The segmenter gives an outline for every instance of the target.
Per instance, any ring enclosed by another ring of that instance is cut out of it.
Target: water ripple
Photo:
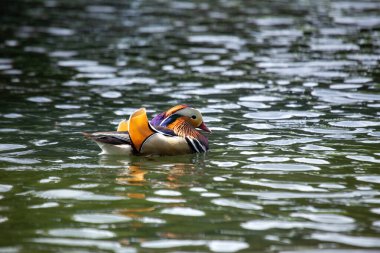
[[[341,224],[354,223],[355,221],[353,218],[341,215],[333,214],[327,214],[309,213],[295,213],[290,216],[295,217],[299,217],[303,218],[316,222],[324,223]]]
[[[67,246],[88,247],[92,247],[97,248],[101,250],[109,250],[113,251],[117,253],[136,253],[137,251],[133,248],[122,246],[120,243],[111,241],[101,240],[70,239],[64,238],[46,238],[40,237],[42,238],[36,238],[31,240],[32,242],[37,243],[47,244],[60,245]]]
[[[264,112],[255,112],[244,114],[244,117],[258,119],[274,120],[277,119],[289,119],[295,117],[301,117],[312,118],[321,116],[323,113],[310,112],[306,111],[266,111]]]
[[[327,242],[331,242],[340,243],[352,246],[363,247],[380,247],[380,243],[379,238],[375,237],[353,236],[341,234],[333,233],[313,233],[310,238],[317,240]]]
[[[0,184],[0,192],[6,192],[10,191],[13,187],[14,186],[10,185]]]
[[[95,239],[101,239],[112,238],[116,236],[115,233],[106,230],[102,230],[89,228],[82,228],[78,229],[70,228],[66,228],[62,229],[52,229],[48,231],[48,234],[52,236],[59,237],[67,237]]]
[[[305,192],[327,192],[327,190],[318,188],[305,184],[290,183],[282,182],[277,182],[263,179],[258,181],[252,180],[241,180],[240,182],[243,184],[253,185],[278,189],[291,190]]]
[[[34,193],[35,196],[47,199],[64,199],[85,200],[91,201],[100,200],[110,200],[108,201],[117,200],[121,200],[126,198],[119,196],[104,195],[98,194],[96,194],[91,192],[79,190],[63,189],[55,189],[53,190],[49,190],[45,191],[37,192]]]
[[[161,210],[161,213],[166,214],[174,215],[187,216],[203,216],[206,214],[203,211],[187,207],[175,207],[171,208],[163,208],[165,209]]]
[[[279,140],[269,141],[263,142],[263,143],[271,145],[284,146],[298,144],[308,143],[312,142],[321,141],[321,139],[311,138],[307,138],[306,136],[306,138],[288,139]]]
[[[311,229],[326,231],[337,232],[342,232],[355,229],[355,225],[349,224],[334,224],[333,226],[329,223],[316,223],[312,222],[290,221],[268,220],[253,220],[241,224],[242,227],[249,230],[258,230],[281,229],[293,229],[297,228],[304,229],[304,228]]]
[[[357,191],[343,192],[321,193],[304,193],[282,192],[261,192],[239,191],[235,191],[234,194],[244,196],[256,196],[263,199],[296,199],[300,198],[309,199],[332,199],[341,198],[348,199],[356,197],[363,197],[363,196],[367,197],[376,196],[380,194],[378,192],[368,191]]]
[[[224,206],[237,208],[242,209],[257,210],[261,210],[262,208],[261,206],[251,203],[243,201],[232,199],[228,199],[221,198],[217,199],[213,199],[211,202],[216,205],[220,206]]]
[[[73,220],[79,222],[89,223],[98,224],[119,223],[122,222],[126,222],[131,220],[130,218],[125,216],[113,214],[91,213],[92,214],[76,214],[73,216]]]
[[[26,145],[16,144],[7,144],[4,143],[0,144],[0,151],[5,151],[17,149],[22,149],[27,147]]]
[[[248,248],[249,246],[247,243],[239,241],[225,240],[214,240],[210,241],[204,240],[190,240],[168,239],[162,239],[164,240],[150,241],[144,242],[140,245],[144,248],[155,248],[153,249],[167,248],[197,246],[207,246],[213,252],[236,252]]]

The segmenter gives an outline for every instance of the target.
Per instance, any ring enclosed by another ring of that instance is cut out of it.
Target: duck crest
[[[172,116],[178,111],[185,108],[190,107],[187,105],[177,105],[164,112],[160,113],[157,115],[150,121],[151,125],[155,126],[159,126],[163,124],[161,123],[169,117]]]
[[[182,109],[189,107],[190,106],[186,105],[182,104],[183,105],[177,105],[173,107],[167,111],[165,113],[165,117],[167,117]]]

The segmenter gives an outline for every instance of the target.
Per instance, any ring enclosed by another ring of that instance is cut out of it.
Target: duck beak
[[[200,126],[197,128],[201,129],[206,132],[211,133],[212,131],[206,126],[204,122],[202,122]]]

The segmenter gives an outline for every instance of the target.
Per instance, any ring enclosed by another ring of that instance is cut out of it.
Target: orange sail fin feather
[[[129,131],[129,121],[125,119],[126,120],[122,120],[118,125],[117,132],[122,132]]]
[[[137,111],[133,113],[130,117],[128,126],[130,138],[135,149],[139,152],[145,140],[155,133],[150,127],[145,108],[142,108]]]

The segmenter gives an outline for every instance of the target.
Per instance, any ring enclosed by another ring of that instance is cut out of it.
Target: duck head
[[[168,121],[173,121],[177,117],[182,117],[186,119],[186,121],[190,123],[194,128],[198,128],[201,129],[206,132],[211,133],[211,131],[206,125],[203,121],[203,118],[201,112],[194,108],[190,107],[187,105],[177,105],[164,112],[161,117],[159,125],[165,125],[169,123]]]
[[[206,125],[203,120],[202,114],[197,109],[190,107],[186,105],[177,105],[165,112],[165,118],[171,117],[172,115],[185,116],[187,120],[194,128],[198,128],[206,132],[211,133],[211,131]]]

